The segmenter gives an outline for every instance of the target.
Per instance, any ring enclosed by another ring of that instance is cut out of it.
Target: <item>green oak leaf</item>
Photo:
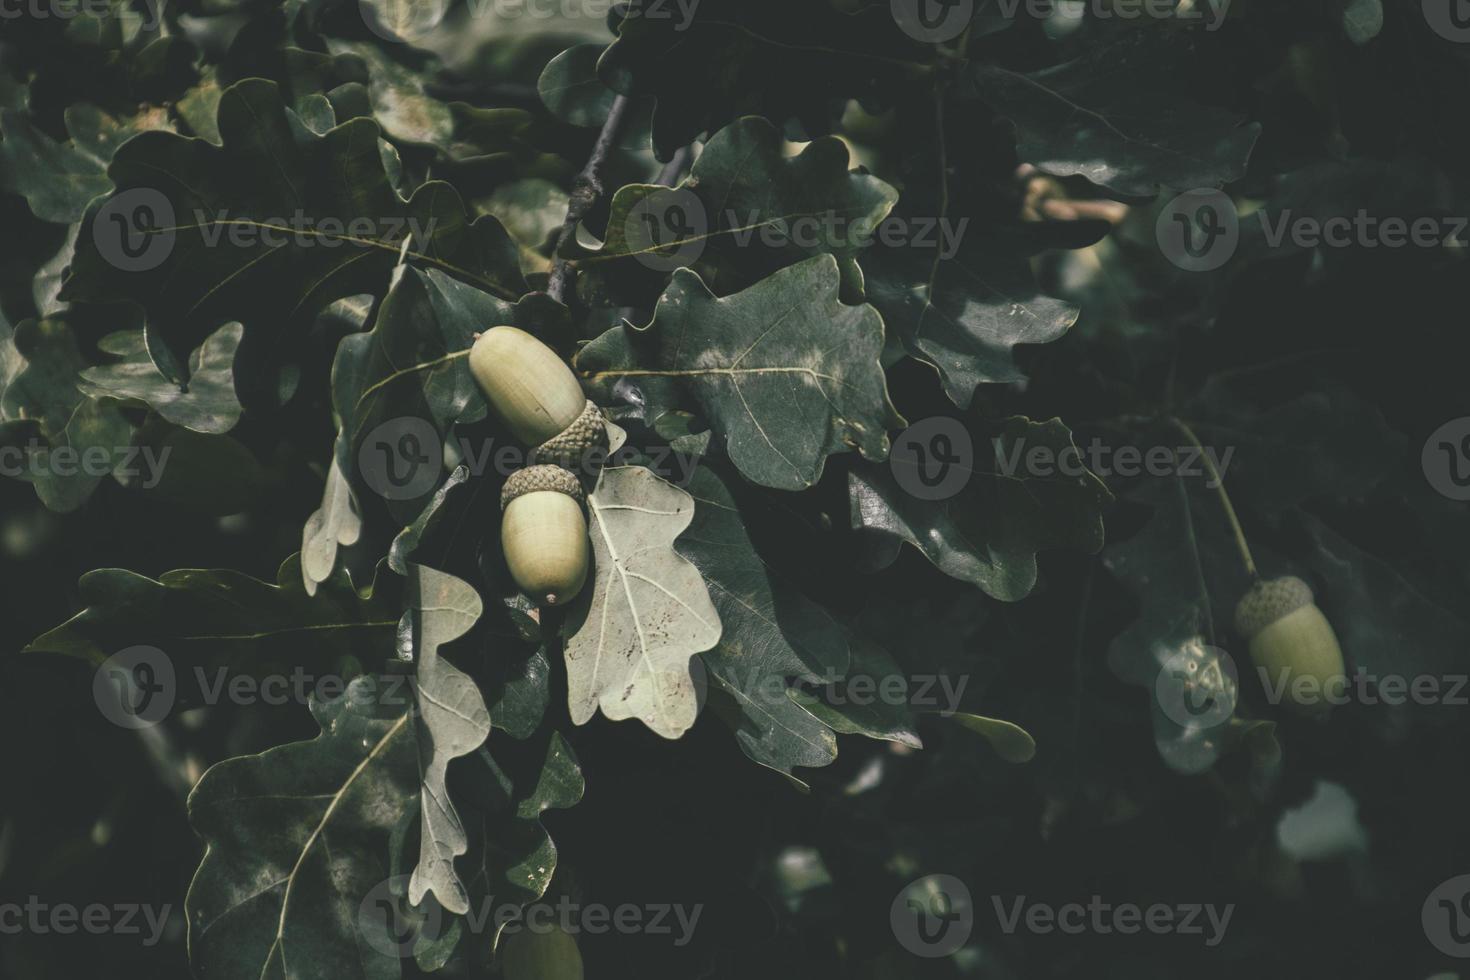
[[[489,911],[509,905],[522,906],[543,897],[558,867],[558,849],[541,821],[546,811],[568,809],[583,799],[585,779],[574,751],[559,732],[552,732],[535,764],[502,765],[482,749],[477,758],[483,765],[470,765],[460,785],[465,785],[465,797],[476,806],[476,816],[470,827],[472,872],[465,882],[473,895],[484,902],[475,908]],[[497,946],[504,923],[497,921],[468,922],[477,939],[490,938],[476,953],[483,957]]]
[[[605,468],[587,504],[595,568],[575,615],[569,617],[565,647],[571,719],[584,725],[599,708],[611,721],[635,717],[664,738],[678,738],[693,724],[700,705],[689,661],[718,642],[723,627],[698,568],[674,549],[675,539],[690,525],[695,508],[692,496],[638,465]]]
[[[210,768],[188,797],[189,821],[207,847],[186,899],[190,957],[197,974],[231,980],[300,980],[328,975],[352,980],[395,980],[402,975],[403,940],[395,928],[387,858],[390,839],[419,803],[419,775],[409,702],[401,685],[361,676],[335,701],[312,700],[312,712],[322,731],[314,740],[279,746],[257,755],[229,759]]]
[[[328,39],[328,49],[335,55],[353,55],[367,64],[370,78],[368,89],[375,117],[385,133],[392,138],[406,142],[442,146],[446,146],[453,136],[454,122],[448,105],[428,95],[422,76],[388,57],[374,44]]]
[[[472,679],[439,654],[439,647],[467,633],[479,619],[483,609],[480,597],[470,585],[459,578],[422,565],[409,564],[407,608],[399,628],[399,656],[411,655],[417,667],[414,679],[415,729],[421,776],[420,860],[411,875],[407,893],[410,902],[417,907],[431,891],[443,909],[460,914],[469,911],[469,893],[454,869],[455,858],[466,853],[468,844],[465,828],[449,794],[446,778],[450,761],[478,749],[490,733],[491,720],[482,695]]]
[[[1093,553],[1103,546],[1102,508],[1113,499],[1104,484],[1089,471],[1073,474],[1050,468],[1046,473],[1028,473],[1026,457],[1031,450],[1044,451],[1051,460],[1066,460],[1076,453],[1069,430],[1056,418],[1041,424],[1019,416],[1001,422],[993,433],[971,426],[971,447],[956,465],[970,469],[965,482],[953,495],[937,500],[922,499],[904,490],[889,468],[870,465],[854,467],[849,474],[851,526],[890,536],[915,546],[946,575],[974,584],[993,598],[1014,602],[1029,594],[1037,582],[1037,552],[1058,547]]]
[[[15,327],[8,349],[6,372],[14,372],[0,395],[0,423],[28,423],[38,427],[40,439],[34,448],[26,447],[23,479],[32,483],[41,501],[51,510],[65,512],[81,507],[103,479],[128,459],[133,429],[111,400],[95,398],[83,392],[79,384],[85,365],[72,330],[64,317],[25,321]]]
[[[273,358],[281,347],[300,342],[317,312],[335,300],[361,293],[381,295],[400,259],[411,265],[438,269],[512,302],[526,291],[514,242],[495,219],[484,216],[472,222],[456,189],[442,182],[423,183],[406,202],[396,193],[385,166],[376,123],[357,117],[316,135],[288,110],[276,83],[248,78],[224,90],[217,110],[221,145],[168,133],[144,133],[120,148],[108,169],[117,191],[91,206],[83,223],[72,273],[62,292],[63,300],[131,300],[145,309],[150,323],[175,347],[195,345],[222,322],[240,320],[259,357]]]
[[[224,433],[233,428],[240,418],[241,410],[235,391],[234,374],[235,355],[243,334],[243,327],[236,321],[220,327],[191,355],[187,383],[182,385],[160,373],[148,351],[143,330],[119,332],[103,339],[101,347],[105,352],[123,358],[119,362],[88,368],[81,372],[82,390],[92,396],[144,402],[166,420],[201,433]]]
[[[862,273],[854,257],[872,241],[876,230],[898,199],[898,191],[877,177],[848,169],[848,148],[835,137],[818,138],[790,159],[784,155],[782,133],[766,119],[745,116],[717,132],[704,147],[686,179],[674,189],[648,184],[627,185],[618,190],[611,203],[604,248],[586,261],[593,264],[652,253],[686,265],[697,261],[708,282],[725,292],[751,284],[779,268],[822,253],[835,255],[843,274],[844,301],[859,302],[863,293]],[[648,217],[657,225],[687,227],[687,234],[676,229],[650,234]],[[697,208],[698,214],[675,217],[662,212],[677,207]]]
[[[603,387],[625,378],[645,391],[652,414],[676,408],[669,382],[686,389],[725,446],[730,457],[746,479],[776,489],[800,490],[817,482],[828,454],[856,450],[870,460],[884,459],[889,451],[888,429],[905,424],[891,403],[879,358],[883,348],[883,322],[872,306],[845,306],[838,300],[840,277],[836,259],[822,254],[778,271],[750,288],[727,297],[716,297],[695,272],[677,270],[648,327],[617,326],[584,347],[574,364],[584,378]]]
[[[154,579],[119,568],[95,569],[82,576],[77,586],[84,608],[69,620],[28,643],[25,653],[50,653],[77,657],[97,667],[115,652],[140,644],[155,647],[169,659],[178,685],[178,700],[185,705],[203,700],[204,689],[226,675],[262,678],[300,668],[317,677],[330,676],[342,663],[386,661],[394,647],[400,616],[401,579],[380,569],[370,589],[357,591],[345,571],[339,571],[312,597],[304,591],[298,555],[281,564],[274,584],[231,569],[179,569]]]
[[[834,104],[863,95],[890,96],[901,85],[927,79],[933,52],[901,32],[886,4],[873,4],[849,14],[827,4],[793,4],[779,0],[702,0],[698,4],[670,5],[663,16],[649,16],[639,5],[629,5],[613,23],[618,37],[597,62],[598,75],[608,87],[627,96],[656,96],[652,135],[655,153],[662,161],[705,131],[713,132],[742,115],[761,115],[780,124],[795,118],[813,135],[830,131]]]
[[[823,767],[837,758],[836,740],[828,726],[788,697],[788,677],[816,681],[845,673],[850,655],[844,629],[820,606],[803,596],[794,583],[783,578],[762,559],[746,531],[744,519],[727,482],[707,464],[696,468],[687,490],[694,501],[694,520],[678,539],[676,550],[700,570],[723,627],[719,642],[700,657],[713,680],[736,701],[741,715],[735,738],[751,759],[790,776],[793,766]]]
[[[1124,195],[1153,196],[1161,186],[1180,188],[1216,187],[1241,177],[1260,130],[1259,124],[1241,125],[1238,116],[1227,110],[1198,104],[1178,95],[1182,81],[1164,67],[1186,65],[1197,42],[1170,32],[1132,32],[1116,44],[1095,44],[1076,60],[1027,74],[994,64],[972,65],[969,77],[980,97],[1016,126],[1019,157],[1043,171],[1060,176],[1078,175]]]
[[[601,129],[617,95],[597,74],[597,64],[607,45],[600,43],[572,45],[547,63],[537,81],[537,91],[543,103],[552,114],[564,122],[584,128]],[[652,100],[640,99],[633,103],[617,135],[617,145],[626,150],[647,153],[650,143]]]
[[[33,214],[45,221],[70,224],[80,221],[90,201],[113,190],[106,169],[118,147],[137,134],[149,131],[173,131],[166,108],[147,108],[131,117],[117,119],[95,106],[83,103],[67,107],[64,120],[71,141],[60,144],[33,126],[24,112],[8,109],[0,111],[0,187],[25,197]]]
[[[1016,345],[1049,343],[1063,335],[1077,319],[1079,308],[1041,293],[1023,255],[963,237],[955,254],[915,246],[871,249],[861,257],[869,299],[911,355],[935,367],[952,402],[967,409],[978,384],[1014,382],[1026,378],[1013,357]]]

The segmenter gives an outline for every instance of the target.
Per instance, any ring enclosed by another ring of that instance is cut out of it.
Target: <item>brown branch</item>
[[[603,191],[600,172],[616,141],[630,103],[628,97],[618,94],[613,102],[588,162],[578,176],[574,184],[565,221],[553,247],[554,260],[547,291],[551,297],[564,305],[570,305],[567,300],[572,280],[572,269],[569,260],[558,254],[574,235],[577,227]]]

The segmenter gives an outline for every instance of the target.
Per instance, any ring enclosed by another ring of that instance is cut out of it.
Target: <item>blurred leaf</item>
[[[189,797],[189,819],[208,846],[186,900],[192,966],[200,975],[253,980],[327,974],[354,980],[391,980],[401,975],[401,941],[394,912],[384,913],[392,898],[388,890],[387,843],[396,826],[411,815],[418,798],[418,772],[407,700],[391,685],[360,677],[336,701],[313,701],[312,712],[322,730],[317,739],[280,746],[259,755],[230,759],[210,768]]]
[[[1093,554],[1103,546],[1102,508],[1113,499],[1101,481],[1086,469],[1074,476],[1056,468],[1044,474],[1027,472],[1026,455],[1044,451],[1051,460],[1065,460],[1077,453],[1069,430],[1056,418],[1042,424],[1023,418],[1010,418],[991,433],[972,425],[971,450],[950,464],[969,469],[969,476],[955,495],[935,500],[923,499],[904,490],[887,466],[861,465],[849,470],[850,515],[852,527],[887,534],[914,545],[943,573],[975,585],[994,598],[1013,602],[1029,594],[1037,582],[1037,552],[1064,547]]]
[[[1124,195],[1153,196],[1161,186],[1181,189],[1216,187],[1239,178],[1261,129],[1259,124],[1242,125],[1232,112],[1189,102],[1175,93],[1181,90],[1180,71],[1171,76],[1166,68],[1187,66],[1191,43],[1167,32],[1133,32],[1117,44],[1091,44],[1077,60],[1026,75],[994,64],[974,66],[972,75],[978,94],[1017,126],[1018,156],[1044,172],[1060,176],[1078,175]]]
[[[186,384],[182,385],[160,373],[149,354],[142,330],[120,332],[105,339],[101,347],[105,352],[120,357],[121,361],[82,370],[82,390],[91,396],[142,401],[167,420],[201,433],[222,433],[234,428],[242,412],[234,388],[234,359],[244,328],[237,322],[220,327],[191,355]]]

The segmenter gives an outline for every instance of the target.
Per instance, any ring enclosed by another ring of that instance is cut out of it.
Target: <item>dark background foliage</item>
[[[560,852],[556,891],[597,903],[702,902],[701,924],[685,948],[653,935],[580,937],[589,977],[1427,977],[1456,967],[1425,938],[1420,905],[1439,882],[1470,871],[1465,818],[1470,707],[1341,706],[1322,724],[1283,714],[1245,677],[1240,715],[1274,720],[1279,764],[1238,745],[1198,775],[1165,765],[1145,689],[1125,683],[1108,663],[1148,600],[1117,568],[1118,547],[1166,560],[1182,543],[1146,537],[1159,513],[1187,495],[1221,623],[1244,582],[1213,494],[1165,480],[1108,480],[1107,547],[1099,556],[1043,551],[1035,592],[1006,604],[940,572],[912,547],[872,574],[873,538],[848,526],[848,473],[863,462],[833,455],[815,488],[795,496],[753,486],[745,521],[759,549],[842,622],[880,641],[905,671],[970,677],[964,710],[1016,722],[1037,738],[1034,760],[1005,764],[986,740],[942,717],[919,715],[922,749],[844,735],[832,766],[800,771],[807,793],[746,757],[714,711],[674,742],[631,722],[566,725],[560,690],[540,727],[566,736],[587,779],[583,802],[543,818]],[[987,83],[948,63],[952,97],[973,83],[981,98],[944,119],[952,213],[970,215],[1013,263],[1030,253],[1043,290],[1079,306],[1077,324],[1053,342],[1017,350],[1027,380],[979,386],[972,411],[980,418],[1063,418],[1078,443],[1172,445],[1176,437],[1141,419],[1174,412],[1196,422],[1206,444],[1238,447],[1238,468],[1226,476],[1264,572],[1307,574],[1340,634],[1377,638],[1356,660],[1381,674],[1466,673],[1470,518],[1426,482],[1419,447],[1445,421],[1468,414],[1465,249],[1269,249],[1246,235],[1236,258],[1219,272],[1187,274],[1159,254],[1153,218],[1168,196],[1065,180],[1075,199],[1118,198],[1132,207],[1121,223],[1020,223],[1017,130],[983,104]],[[106,480],[73,512],[50,512],[25,482],[0,480],[0,745],[0,902],[169,904],[173,914],[159,946],[121,935],[0,935],[0,977],[189,976],[182,901],[202,853],[183,799],[207,765],[317,734],[302,705],[218,707],[172,719],[147,738],[108,723],[93,704],[91,663],[20,649],[84,607],[76,582],[89,569],[231,568],[270,582],[318,505],[333,432],[328,378],[340,330],[317,321],[284,342],[301,387],[285,405],[249,412],[231,435],[261,468],[244,510],[216,502],[232,488],[204,473],[195,490],[162,500]],[[1174,31],[1168,44],[1134,48],[1128,32],[1173,32],[1169,25],[1097,20],[1058,40],[1031,17],[969,43],[972,62],[1025,72],[1104,49],[1140,81],[1129,107],[1184,132],[1198,118],[1158,100],[1178,95],[1261,126],[1248,166],[1225,185],[1234,200],[1318,215],[1466,216],[1470,47],[1437,36],[1414,1],[1383,0],[1381,29],[1360,44],[1347,35],[1343,2],[1237,0],[1218,33]],[[296,95],[334,91],[345,106],[362,65],[331,63],[323,37],[374,43],[354,3],[202,4],[197,29],[128,49],[78,43],[54,18],[0,24],[1,86],[30,78],[29,119],[52,140],[65,141],[64,109],[83,101],[119,114],[179,102],[205,78],[268,77]],[[687,53],[638,84],[680,109],[653,121],[654,142],[676,148],[748,111],[768,115],[798,138],[834,125],[868,155],[861,162],[902,190],[899,213],[932,214],[938,205],[932,90],[897,70],[850,77],[822,57],[777,64],[742,50],[732,76]],[[380,44],[438,99],[521,110],[515,129],[398,140],[406,188],[431,175],[478,203],[511,180],[537,176],[568,190],[598,131],[553,116],[534,88],[547,62],[574,42],[608,43],[603,27],[477,34],[467,12],[450,11],[455,41],[437,54]],[[1235,915],[1216,949],[1196,937],[1003,933],[989,896],[1059,904],[1099,894],[1123,903],[1234,903]],[[976,932],[962,957],[914,958],[893,937],[889,906],[906,882],[937,872],[960,877],[976,897]],[[66,223],[38,219],[15,183],[0,180],[0,308],[11,325],[38,314],[31,279],[64,242]],[[1293,856],[1278,843],[1278,824],[1325,780],[1347,789],[1368,845],[1316,861]],[[929,365],[906,357],[887,370],[891,400],[907,420],[962,415]],[[660,164],[636,149],[609,160],[608,188],[650,180]],[[663,283],[640,283],[631,271],[617,300],[643,324]],[[92,309],[75,315],[87,357],[118,322]],[[649,64],[666,38],[622,37],[617,63]],[[848,97],[886,114],[876,131],[831,118]],[[785,29],[821,37],[828,5],[812,1]],[[530,285],[545,285],[546,241],[531,242]],[[451,570],[477,571],[475,541],[461,542]],[[757,23],[792,5],[758,4],[740,15]],[[872,270],[869,297],[901,335]],[[496,731],[493,752],[537,754]],[[595,311],[577,338],[595,337],[612,319]],[[608,219],[605,200],[586,217],[595,230]],[[487,975],[457,960],[452,976]],[[496,655],[489,642],[458,662]],[[718,54],[732,42],[700,35]]]

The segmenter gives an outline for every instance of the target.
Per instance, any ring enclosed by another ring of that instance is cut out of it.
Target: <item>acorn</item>
[[[525,928],[507,935],[501,952],[502,974],[507,980],[583,980],[583,964],[575,938],[557,925],[546,931],[540,932]]]
[[[472,346],[469,357],[470,370],[496,412],[505,422],[515,437],[527,445],[537,445],[563,433],[583,415],[588,403],[573,372],[557,353],[527,332],[511,326],[497,326],[481,334]]]
[[[562,605],[576,595],[584,583],[588,566],[588,530],[583,511],[583,490],[575,475],[555,465],[535,465],[517,471],[505,482],[501,498],[502,509],[501,544],[512,577],[522,590],[547,606]]]
[[[1310,714],[1321,714],[1342,697],[1346,687],[1345,665],[1340,645],[1331,624],[1316,605],[1310,585],[1293,575],[1257,582],[1238,603],[1235,613],[1236,630],[1248,640],[1252,660],[1264,674],[1269,690],[1280,691],[1289,705]]]

